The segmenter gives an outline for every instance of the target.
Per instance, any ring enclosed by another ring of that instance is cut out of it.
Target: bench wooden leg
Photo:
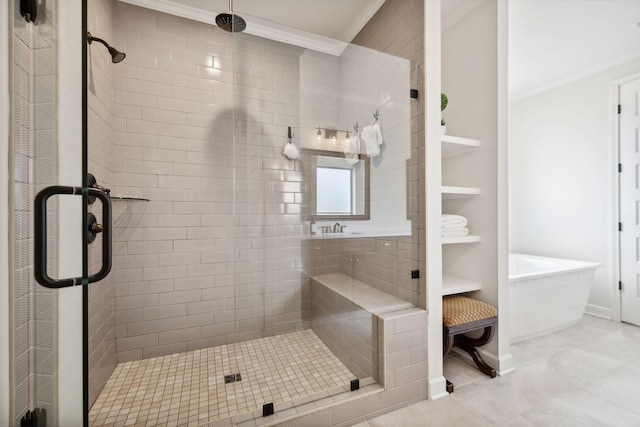
[[[492,378],[496,378],[496,371],[483,360],[476,347],[481,346],[489,342],[493,336],[494,332],[494,325],[485,327],[482,335],[477,338],[472,338],[462,335],[455,336],[455,345],[459,347],[470,355],[479,369],[479,370]]]
[[[487,344],[493,337],[495,329],[494,325],[490,325],[485,327],[481,336],[477,338],[472,338],[465,335],[455,335],[455,345],[461,343],[478,347]]]
[[[448,354],[451,350],[454,344],[454,336],[449,334],[445,327],[445,329],[443,332],[444,343],[443,344],[443,355],[444,355]]]

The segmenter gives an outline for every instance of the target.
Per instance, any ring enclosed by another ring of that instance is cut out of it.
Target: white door
[[[621,320],[627,322],[640,325],[640,78],[620,86],[620,105],[621,111],[619,115],[620,147],[620,162],[623,168],[620,174],[620,221],[622,225],[622,230],[620,234],[620,276],[622,284],[621,295]]]

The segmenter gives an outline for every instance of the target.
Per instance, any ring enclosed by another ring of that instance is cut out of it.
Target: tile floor
[[[455,392],[446,398],[435,401],[424,401],[358,424],[357,427],[474,426],[528,427],[537,426],[640,426],[640,328],[585,315],[582,321],[575,326],[547,336],[515,344],[511,348],[516,364],[516,373],[493,379],[480,375],[459,358],[448,356],[445,362],[445,374],[456,386]]]
[[[299,400],[327,390],[343,391],[355,376],[344,366],[311,330],[297,332],[240,343],[118,364],[112,375],[90,411],[90,423],[91,427],[108,426],[196,426],[261,409],[263,404],[271,402],[278,403]],[[225,384],[224,375],[241,373],[241,381]]]

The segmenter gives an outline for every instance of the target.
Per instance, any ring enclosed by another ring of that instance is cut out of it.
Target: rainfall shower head
[[[87,40],[90,45],[94,41],[96,41],[103,44],[108,50],[112,58],[112,63],[118,63],[125,59],[126,55],[124,52],[121,52],[111,46],[104,40],[97,37],[93,37],[90,32],[87,32]]]
[[[219,27],[225,31],[230,32],[241,32],[245,30],[246,26],[245,20],[241,17],[233,14],[233,0],[229,0],[229,13],[222,13],[216,16],[216,23]]]

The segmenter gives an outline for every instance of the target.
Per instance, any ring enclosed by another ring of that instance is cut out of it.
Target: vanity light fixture
[[[318,127],[316,134],[316,144],[321,145],[324,140],[330,140],[332,145],[336,145],[340,139],[342,146],[348,146],[351,142],[352,131],[348,130],[344,130]],[[354,127],[356,134],[358,131],[358,123]],[[345,133],[344,139],[339,138],[341,133]]]

